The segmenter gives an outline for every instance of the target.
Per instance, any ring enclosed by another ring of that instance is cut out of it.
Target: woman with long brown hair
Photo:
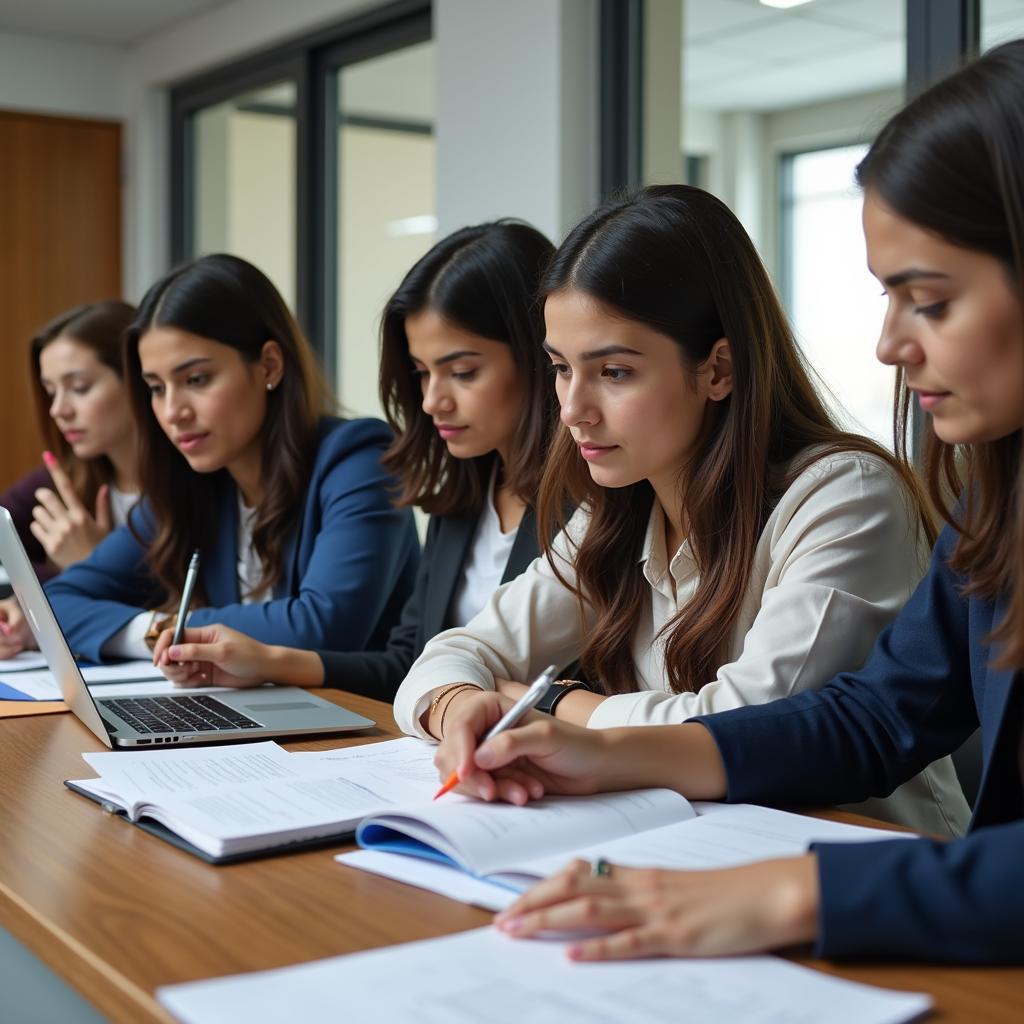
[[[114,527],[123,525],[138,493],[136,437],[128,394],[123,378],[121,338],[136,313],[129,303],[113,300],[77,306],[57,316],[37,332],[30,345],[30,363],[38,425],[44,444],[43,465],[0,494],[0,504],[9,510],[39,578],[46,579],[86,556]]]
[[[586,928],[603,934],[573,946],[569,954],[579,959],[736,954],[814,941],[817,956],[891,956],[981,964],[1024,962],[1024,412],[1024,39],[1003,45],[922,93],[884,127],[859,168],[869,263],[890,299],[877,356],[898,369],[904,413],[912,395],[927,416],[925,464],[929,486],[946,519],[928,573],[895,622],[881,635],[863,669],[841,674],[816,691],[663,729],[593,731],[539,718],[475,749],[507,700],[497,695],[454,729],[437,758],[442,777],[457,766],[469,790],[488,799],[665,785],[695,799],[811,806],[888,794],[934,759],[957,749],[980,725],[984,765],[969,836],[952,842],[924,839],[815,845],[807,854],[721,871],[634,871],[605,864],[595,878],[586,864],[574,864],[524,897],[497,923],[515,936]]]
[[[420,552],[411,513],[392,506],[393,482],[379,462],[392,437],[388,427],[376,419],[335,419],[312,351],[276,289],[256,267],[234,256],[211,254],[176,269],[148,290],[125,340],[126,377],[139,434],[142,499],[123,528],[114,532],[87,558],[48,584],[48,595],[73,650],[95,661],[105,655],[145,657],[159,632],[171,626],[192,552],[200,553],[201,569],[190,621],[196,624],[219,621],[275,643],[360,649],[382,645],[411,588]],[[23,624],[13,623],[13,641],[25,636]]]
[[[659,186],[613,202],[583,220],[560,246],[543,282],[547,339],[564,424],[548,458],[539,500],[540,520],[564,523],[558,537],[542,536],[547,557],[500,591],[476,620],[429,643],[398,692],[395,718],[407,732],[440,738],[440,713],[453,725],[493,688],[514,697],[542,666],[581,660],[584,678],[553,686],[546,704],[555,717],[595,727],[678,723],[701,713],[761,703],[824,684],[836,671],[860,666],[876,635],[897,613],[921,575],[930,527],[910,471],[878,445],[837,428],[812,385],[772,286],[748,236],[731,212],[710,194],[688,186]],[[961,832],[969,813],[949,760],[930,768],[875,811],[949,835]],[[581,508],[567,524],[561,511],[572,502]],[[466,684],[438,702],[437,692],[456,683]]]
[[[382,651],[306,650],[262,643],[219,624],[186,629],[183,645],[154,652],[165,673],[180,685],[256,686],[267,678],[302,686],[332,686],[391,701],[400,682],[430,637],[451,626],[466,624],[484,605],[495,587],[523,571],[538,554],[534,505],[545,452],[556,417],[554,397],[542,353],[543,321],[536,295],[540,277],[554,249],[548,239],[526,223],[504,220],[460,229],[438,242],[411,268],[384,308],[381,332],[380,395],[396,438],[381,462],[398,480],[400,506],[416,506],[431,514],[415,588]]]

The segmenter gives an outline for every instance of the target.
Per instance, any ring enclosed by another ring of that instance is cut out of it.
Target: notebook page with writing
[[[413,806],[428,803],[436,785],[436,772],[428,772],[433,752],[422,742],[401,740],[353,749],[361,752],[347,758],[343,749],[330,758],[299,758],[271,742],[241,746],[88,754],[84,758],[102,777],[75,781],[72,786],[125,809],[132,821],[144,816],[158,822],[200,850],[212,856],[264,847],[279,840],[297,841],[351,830],[365,815],[398,805]]]

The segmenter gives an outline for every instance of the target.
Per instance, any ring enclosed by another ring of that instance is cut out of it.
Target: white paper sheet
[[[0,677],[0,683],[28,699],[40,701],[61,700],[62,696],[58,685],[52,673],[45,669],[39,670],[21,671]]]
[[[197,747],[144,751],[109,751],[84,753],[83,758],[111,789],[123,784],[135,792],[144,794],[148,802],[158,803],[167,796],[205,791],[213,787],[249,782],[301,776],[299,766],[291,764],[291,755],[272,740],[244,745]]]
[[[15,673],[30,670],[46,668],[46,658],[38,651],[23,651],[8,659],[0,659],[0,675],[7,673]]]
[[[376,874],[486,910],[495,912],[508,908],[518,897],[520,893],[479,878],[451,866],[413,856],[406,856],[375,850],[360,849],[335,855],[335,860],[342,865]]]
[[[135,683],[142,680],[158,682],[170,685],[160,671],[147,661],[141,660],[112,665],[91,666],[82,669],[82,674],[87,684],[92,685],[108,686],[117,683]],[[61,700],[62,696],[57,680],[47,668],[42,670],[20,671],[5,677],[0,673],[0,682],[34,700]]]
[[[184,1024],[268,1024],[297,1019],[306,1024],[352,1024],[414,1021],[418,1024],[609,1024],[651,1024],[675,1021],[755,1024],[899,1024],[923,1013],[932,1003],[927,995],[887,991],[842,980],[770,956],[693,960],[656,960],[595,964],[570,963],[560,943],[509,939],[488,928],[458,935],[324,960],[300,966],[157,989],[157,1000]]]
[[[148,660],[137,660],[117,664],[90,666],[82,669],[82,674],[87,684],[101,684],[135,682],[143,680],[151,680],[166,681],[166,676]]]

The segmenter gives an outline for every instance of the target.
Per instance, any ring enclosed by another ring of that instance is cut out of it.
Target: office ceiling
[[[798,7],[784,10],[766,7],[757,0],[685,0],[683,51],[685,106],[715,110],[771,110],[901,85],[905,72],[905,5],[897,0],[813,0]],[[1024,0],[982,0],[983,47],[1024,34]]]
[[[31,32],[97,42],[129,44],[189,17],[223,5],[229,0],[0,0],[0,30]]]
[[[904,3],[899,0],[815,0],[787,10],[766,7],[757,0],[684,0],[683,74],[685,106],[713,110],[770,110],[898,86],[903,82],[905,59]],[[184,19],[223,5],[231,0],[0,0],[0,28],[128,45]],[[432,56],[428,49],[412,58],[375,61],[362,75],[352,74],[347,91],[354,107],[384,114],[406,105],[406,114],[428,118],[431,114]],[[982,0],[983,46],[1024,35],[1024,0]],[[420,99],[416,111],[408,111],[409,82]]]

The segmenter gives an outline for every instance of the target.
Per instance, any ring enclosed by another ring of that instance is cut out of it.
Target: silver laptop
[[[109,748],[135,748],[258,739],[282,736],[333,733],[370,728],[376,723],[296,687],[265,686],[248,689],[198,693],[185,689],[167,695],[94,697],[89,690],[24,549],[8,510],[0,505],[0,559],[40,649],[59,685],[63,698],[77,717]]]

